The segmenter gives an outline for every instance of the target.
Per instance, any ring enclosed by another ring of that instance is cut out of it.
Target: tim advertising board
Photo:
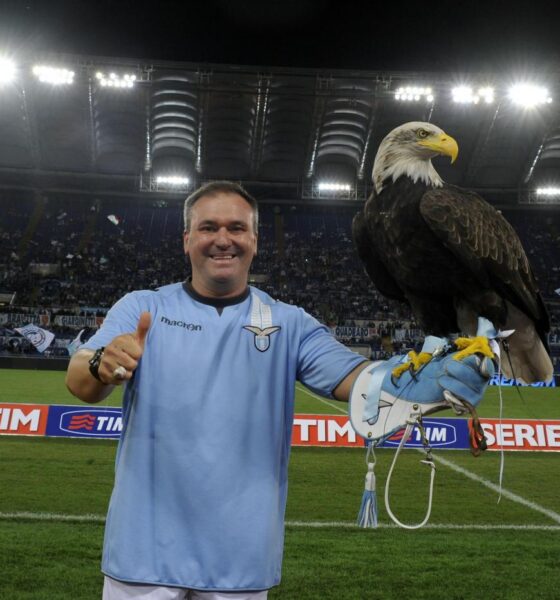
[[[122,408],[109,407],[95,408],[75,406],[66,406],[52,405],[50,409],[46,433],[46,436],[90,438],[119,438],[122,430]]]
[[[560,451],[560,421],[521,419],[481,419],[481,423],[486,435],[489,451],[509,450],[542,451]],[[318,415],[295,415],[294,422],[292,445],[299,446],[364,447],[364,440],[356,435],[346,416]],[[437,449],[469,449],[469,420],[460,418],[425,418],[423,422],[426,436],[431,447]],[[423,444],[420,431],[416,426],[404,448],[421,448]],[[401,442],[405,429],[401,429],[391,436],[380,446],[386,448],[396,448]]]
[[[0,435],[24,435],[84,438],[100,438],[119,439],[122,429],[122,409],[117,407],[107,407],[73,406],[0,403]],[[547,451],[560,452],[560,420],[516,419],[485,419],[481,423],[487,438],[488,450]],[[327,415],[299,414],[294,416],[292,442],[293,446],[364,447],[365,441],[354,432],[346,415]],[[469,445],[469,419],[443,418],[424,418],[425,432],[431,447],[442,449],[467,449]],[[422,446],[420,431],[416,427],[404,447],[417,448]],[[381,447],[397,448],[405,431],[400,430],[385,441]]]
[[[560,421],[529,419],[481,419],[481,424],[487,438],[488,450],[521,450],[560,451]]]
[[[0,435],[25,435],[44,436],[46,430],[49,407],[45,405],[25,404],[14,404],[0,403]]]
[[[320,415],[300,415],[295,415],[292,439],[292,446],[363,447],[366,442],[356,434],[346,416]],[[427,438],[432,448],[443,448],[464,449],[468,448],[468,421],[464,419],[448,419],[424,419],[424,427]],[[415,427],[405,447],[410,448],[422,447],[422,440],[419,429]],[[397,432],[384,442],[381,447],[398,447],[404,433],[404,429]]]
[[[424,418],[423,423],[426,437],[429,443],[432,448],[459,449],[465,449],[469,447],[469,437],[468,420],[452,418],[432,419]],[[423,448],[423,440],[419,428],[415,427],[404,447],[409,448]],[[405,430],[401,429],[388,438],[380,447],[397,447],[401,442]]]
[[[353,447],[364,447],[364,441],[361,437],[357,435],[351,425],[347,416],[323,415],[311,415],[299,414],[294,416],[292,436],[292,445],[297,446]]]

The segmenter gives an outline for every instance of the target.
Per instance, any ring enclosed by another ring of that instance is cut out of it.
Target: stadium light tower
[[[158,175],[156,178],[156,183],[159,185],[163,185],[171,187],[177,186],[178,187],[183,187],[189,184],[190,181],[188,177],[185,177],[181,175]]]
[[[334,182],[318,182],[318,191],[345,192],[349,192],[353,187],[349,184],[340,183]]]
[[[428,102],[432,102],[434,98],[433,92],[431,87],[407,86],[405,87],[399,87],[396,91],[394,96],[396,101],[411,101],[418,102],[422,100]]]
[[[158,175],[146,169],[140,176],[140,191],[149,192],[164,192],[173,193],[186,192],[194,188],[195,181],[184,173]]]
[[[466,104],[478,104],[482,102],[486,104],[490,104],[494,102],[494,90],[490,87],[480,87],[476,93],[474,91],[472,87],[465,85],[461,85],[452,89],[452,98],[455,103]]]
[[[60,68],[43,65],[35,65],[32,70],[34,75],[38,78],[40,82],[55,85],[68,85],[73,83],[75,72],[64,68]]]
[[[494,88],[489,86],[486,86],[479,88],[478,93],[479,97],[487,104],[490,104],[494,102],[495,98]]]
[[[542,187],[536,188],[536,192],[537,196],[550,197],[556,197],[556,198],[560,197],[560,187],[556,186],[548,186],[546,187]]]
[[[15,77],[15,73],[16,69],[13,61],[4,57],[0,57],[0,85],[12,82]]]
[[[302,198],[334,200],[355,200],[358,192],[356,184],[334,179],[324,179],[322,180],[307,180],[302,187]]]
[[[547,88],[531,84],[519,83],[511,87],[509,91],[509,97],[514,104],[528,108],[532,108],[544,104],[548,104],[552,102],[552,99],[549,94]]]
[[[520,202],[527,204],[535,204],[556,206],[560,205],[560,187],[558,182],[547,185],[542,185],[528,189],[526,194],[520,194]]]
[[[95,75],[96,79],[102,87],[119,88],[130,88],[134,87],[137,78],[135,74],[130,73],[120,74],[113,72],[107,74],[101,71],[97,71]]]

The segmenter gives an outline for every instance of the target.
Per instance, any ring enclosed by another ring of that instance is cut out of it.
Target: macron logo
[[[189,331],[202,331],[202,326],[197,324],[189,323],[179,320],[171,320],[164,316],[161,317],[161,322],[167,325],[178,327],[181,327]]]

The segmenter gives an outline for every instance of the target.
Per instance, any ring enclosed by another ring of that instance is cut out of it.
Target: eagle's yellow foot
[[[392,373],[393,377],[398,378],[404,373],[409,370],[412,370],[414,372],[419,370],[421,366],[429,362],[432,358],[432,354],[425,352],[416,353],[415,351],[409,351],[408,356],[409,360],[405,363],[399,365],[393,369]]]
[[[461,360],[473,354],[481,354],[492,359],[494,358],[494,353],[490,347],[488,338],[482,336],[478,336],[473,338],[457,338],[454,343],[456,347],[460,350],[453,358],[456,360]]]

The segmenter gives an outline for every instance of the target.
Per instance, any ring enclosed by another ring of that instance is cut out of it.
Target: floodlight
[[[478,91],[478,95],[485,103],[489,104],[493,103],[495,98],[494,93],[494,89],[491,87],[487,86],[485,87],[481,87]]]
[[[423,100],[423,99],[429,102],[433,102],[434,98],[431,87],[407,86],[405,87],[399,87],[395,92],[395,99],[401,101],[415,101],[417,102]]]
[[[0,56],[0,85],[2,84],[11,82],[15,77],[15,64],[10,59],[2,58]]]
[[[102,87],[127,88],[133,88],[137,78],[135,74],[127,73],[120,75],[114,72],[109,73],[108,75],[98,70],[94,76]]]
[[[42,65],[35,65],[32,70],[33,74],[42,82],[54,85],[67,85],[73,83],[75,72],[67,69]]]
[[[536,191],[537,196],[546,196],[544,197],[560,196],[560,187],[559,187],[547,186],[549,187],[545,187],[537,188]]]
[[[480,87],[476,93],[474,92],[473,88],[467,85],[461,85],[452,89],[452,98],[454,102],[464,104],[478,104],[482,101],[487,104],[494,102],[494,90],[490,87]]]
[[[454,102],[459,103],[465,104],[472,103],[478,103],[479,99],[473,92],[472,88],[468,86],[462,85],[463,86],[458,86],[452,89],[452,97]]]
[[[528,108],[532,108],[539,105],[553,102],[551,97],[550,97],[547,89],[541,86],[529,84],[516,84],[510,88],[509,96],[513,103]]]
[[[345,191],[347,192],[351,190],[351,185],[347,184],[332,182],[320,182],[318,185],[318,191]]]
[[[181,186],[185,186],[189,184],[189,178],[185,176],[156,176],[156,182],[158,185]]]

